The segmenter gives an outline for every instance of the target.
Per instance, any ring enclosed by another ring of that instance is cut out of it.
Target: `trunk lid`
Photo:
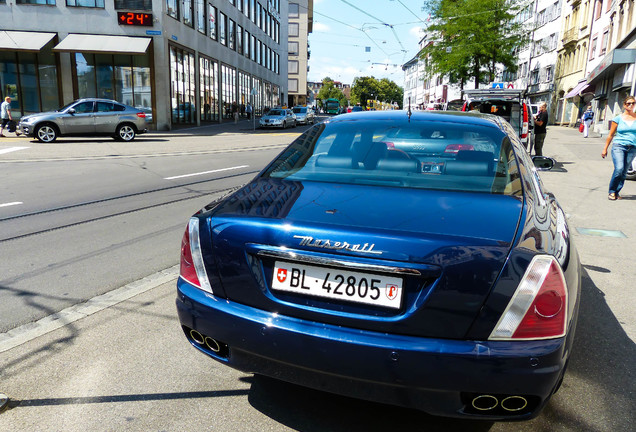
[[[213,210],[209,219],[215,262],[207,267],[218,270],[216,275],[229,299],[250,306],[308,320],[392,333],[432,337],[461,338],[465,335],[504,265],[516,233],[522,210],[522,200],[511,196],[324,183],[260,180],[249,184]],[[276,263],[313,267],[336,273],[358,271],[370,277],[377,275],[402,279],[402,300],[398,309],[287,292],[273,289]],[[395,275],[390,269],[400,269]]]

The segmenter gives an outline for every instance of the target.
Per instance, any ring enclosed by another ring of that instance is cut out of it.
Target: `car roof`
[[[112,99],[96,98],[81,98],[74,101],[75,102],[101,102],[116,103],[122,105],[127,105],[125,104]]]
[[[503,129],[501,118],[495,115],[470,112],[446,111],[412,111],[410,117],[407,110],[390,110],[386,111],[360,111],[342,114],[327,120],[328,123],[337,123],[341,122],[362,120],[383,121],[392,121],[408,123],[409,121],[432,122],[443,122],[469,124],[484,126],[495,127],[501,130]]]

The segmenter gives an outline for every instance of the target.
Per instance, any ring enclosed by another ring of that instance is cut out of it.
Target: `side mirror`
[[[534,156],[533,155],[532,160],[537,170],[542,171],[546,171],[551,170],[554,166],[556,162],[554,159],[548,157],[542,156]]]
[[[72,115],[74,115],[76,112],[77,111],[73,108],[71,108],[66,112]]]

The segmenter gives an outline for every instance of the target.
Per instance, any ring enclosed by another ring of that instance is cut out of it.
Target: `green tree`
[[[385,78],[378,80],[372,76],[370,77],[356,77],[352,85],[351,92],[351,103],[360,105],[366,108],[367,100],[378,100],[382,102],[397,102],[401,107],[404,93],[403,89],[394,82]]]
[[[515,0],[428,0],[427,5],[434,19],[428,30],[433,36],[434,41],[422,49],[420,56],[424,61],[427,74],[447,76],[452,83],[460,83],[461,88],[470,79],[474,80],[475,88],[482,84],[494,81],[498,65],[502,66],[507,70],[513,72],[517,70],[515,50],[527,41],[526,37],[527,31],[522,24],[514,21],[518,8]]]
[[[331,78],[327,77],[322,80],[323,86],[318,93],[316,97],[320,100],[323,101],[330,98],[334,98],[340,101],[341,106],[347,106],[347,100],[343,92],[335,86],[334,82]]]

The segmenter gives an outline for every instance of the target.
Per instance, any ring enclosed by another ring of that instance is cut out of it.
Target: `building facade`
[[[623,108],[622,102],[629,94],[634,95],[636,90],[636,17],[634,11],[634,0],[613,1],[607,0],[596,0],[590,27],[593,40],[596,39],[596,43],[593,42],[589,56],[585,82],[594,94],[590,102],[595,113],[594,131],[605,135],[609,130],[611,120],[622,112]]]
[[[289,3],[288,55],[288,106],[304,105],[308,105],[308,88],[307,77],[309,69],[308,63],[310,54],[308,39],[308,35],[312,32],[313,24],[313,0],[297,0]]]
[[[105,97],[152,112],[153,128],[166,130],[183,125],[197,125],[231,119],[235,110],[244,116],[246,103],[251,102],[257,114],[264,108],[281,104],[287,93],[287,1],[277,0],[0,0],[0,20],[3,24],[0,34],[0,97],[12,96],[12,111],[16,117],[57,108],[80,97]]]

